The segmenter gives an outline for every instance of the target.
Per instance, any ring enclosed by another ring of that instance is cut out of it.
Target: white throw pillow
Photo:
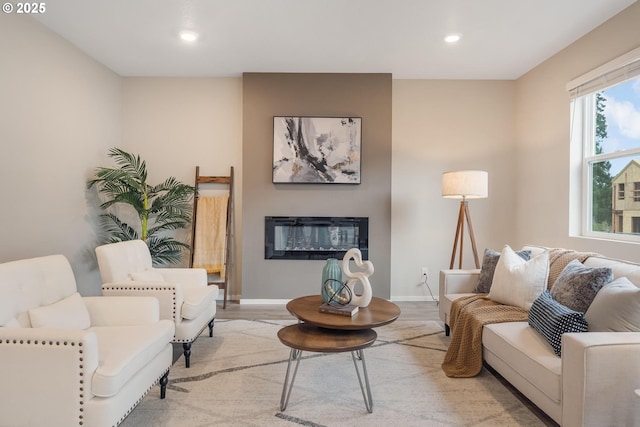
[[[76,293],[53,304],[36,308],[29,310],[29,315],[32,327],[38,328],[75,329],[86,329],[91,326],[89,313],[79,293]]]
[[[142,281],[161,282],[165,281],[161,273],[155,270],[150,269],[135,273],[131,273],[130,276],[131,280],[136,281]]]
[[[640,288],[637,287],[625,277],[620,277],[600,289],[585,314],[585,317],[588,323],[588,330],[591,332],[636,332],[640,331]]]
[[[520,307],[524,309],[529,310],[534,300],[546,289],[549,271],[549,253],[546,251],[525,262],[511,247],[505,244],[495,271],[489,295],[489,299],[503,304]]]

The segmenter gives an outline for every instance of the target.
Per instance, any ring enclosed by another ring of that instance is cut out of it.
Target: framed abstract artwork
[[[273,121],[273,183],[325,183],[360,184],[361,176],[361,141],[362,119],[358,117],[313,117],[291,116],[274,116]]]

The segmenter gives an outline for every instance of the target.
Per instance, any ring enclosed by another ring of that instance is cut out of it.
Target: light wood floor
[[[273,320],[282,320],[291,319],[292,315],[287,311],[284,304],[271,304],[265,305],[239,304],[236,302],[227,302],[226,309],[222,309],[222,305],[219,301],[216,316],[217,319],[250,319]],[[401,308],[401,314],[398,320],[435,320],[439,322],[438,307],[436,302],[429,301],[427,302],[394,302]]]

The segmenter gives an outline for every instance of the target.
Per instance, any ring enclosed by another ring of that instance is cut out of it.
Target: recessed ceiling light
[[[180,31],[179,35],[181,39],[182,40],[186,42],[194,42],[197,40],[198,36],[195,32],[189,31]]]
[[[459,41],[461,37],[460,35],[456,34],[451,34],[444,37],[444,41],[448,43],[455,43]]]

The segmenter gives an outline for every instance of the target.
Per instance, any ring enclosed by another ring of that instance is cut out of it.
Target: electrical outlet
[[[422,267],[421,272],[421,273],[423,277],[427,277],[428,279],[428,267]]]

